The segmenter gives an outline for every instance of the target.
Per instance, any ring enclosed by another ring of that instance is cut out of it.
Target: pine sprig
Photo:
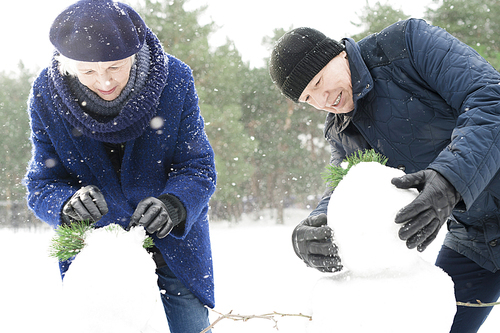
[[[351,155],[346,158],[340,166],[329,165],[326,167],[327,171],[323,173],[323,178],[327,183],[332,190],[336,188],[345,175],[347,174],[351,167],[362,162],[377,162],[383,165],[387,164],[387,158],[371,149],[370,150],[358,151]]]
[[[92,224],[89,220],[85,221],[72,222],[70,225],[64,224],[60,226],[56,229],[56,234],[52,240],[49,251],[49,255],[61,261],[66,261],[73,257],[81,251],[85,245],[85,237],[87,232],[92,229]]]
[[[65,261],[70,259],[79,253],[85,246],[85,239],[88,232],[93,229],[92,223],[89,221],[76,221],[78,222],[73,222],[69,225],[65,224],[60,226],[56,229],[56,234],[53,238],[49,250],[49,256],[56,258],[60,261]],[[143,248],[147,249],[153,247],[154,243],[152,238],[148,236],[144,239]],[[123,229],[118,225],[110,225],[105,228],[109,231],[115,231]]]
[[[155,245],[154,242],[152,238],[148,236],[148,237],[145,238],[143,244],[143,248],[147,249],[151,248]]]

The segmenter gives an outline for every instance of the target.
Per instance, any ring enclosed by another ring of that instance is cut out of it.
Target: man
[[[500,190],[500,74],[476,52],[442,29],[429,25],[423,20],[410,19],[395,24],[358,42],[348,38],[338,42],[313,29],[297,28],[287,33],[277,42],[271,56],[270,71],[272,79],[286,97],[296,102],[304,102],[327,112],[324,134],[331,146],[331,164],[338,165],[348,156],[359,150],[373,149],[388,158],[388,166],[403,169],[408,175],[391,180],[398,188],[418,188],[420,195],[397,214],[395,222],[401,224],[399,235],[409,248],[423,251],[434,240],[445,221],[449,230],[436,263],[454,280],[456,300],[464,302],[495,302],[500,295]],[[295,228],[292,236],[295,252],[308,265],[324,272],[333,272],[343,269],[333,239],[333,232],[326,224],[326,212],[331,192],[327,190],[316,209]],[[489,314],[491,307],[475,308],[458,306],[451,332],[476,332]]]

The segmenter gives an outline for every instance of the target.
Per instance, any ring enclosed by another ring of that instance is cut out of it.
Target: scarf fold
[[[78,100],[80,93],[73,94],[69,77],[61,75],[58,69],[58,62],[54,57],[48,74],[52,77],[49,81],[49,87],[54,101],[62,117],[68,121],[71,125],[84,135],[95,140],[111,143],[120,143],[130,141],[140,136],[149,125],[151,120],[155,116],[161,93],[166,85],[168,74],[168,58],[159,41],[149,28],[146,35],[146,42],[149,48],[149,67],[147,71],[144,85],[140,91],[136,91],[136,87],[130,87],[130,90],[124,98],[116,102],[120,107],[118,111],[114,109],[109,111],[117,115],[111,114],[103,117],[92,117],[89,112],[97,113],[102,110],[101,105],[93,103],[90,108],[79,105]],[[134,81],[141,75],[141,66],[139,66]],[[135,85],[136,81],[130,84]]]

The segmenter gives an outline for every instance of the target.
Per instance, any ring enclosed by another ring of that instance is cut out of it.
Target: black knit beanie
[[[296,102],[308,84],[331,60],[345,49],[345,46],[334,40],[327,37],[322,33],[314,29],[305,27],[301,27],[288,32],[280,38],[273,49],[270,61],[270,75],[273,81],[285,96]]]
[[[79,61],[96,62],[114,61],[127,58],[141,50],[145,40],[146,26],[140,15],[128,5],[110,0],[81,0],[68,7],[54,20],[50,30],[50,40],[60,54],[68,58]]]

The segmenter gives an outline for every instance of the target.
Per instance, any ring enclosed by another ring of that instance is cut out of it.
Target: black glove
[[[175,225],[171,218],[164,202],[158,198],[152,197],[148,197],[139,202],[136,209],[131,218],[128,228],[129,229],[134,226],[142,225],[150,235],[156,232],[158,238],[164,238],[171,232]]]
[[[108,211],[107,204],[101,191],[95,185],[88,185],[78,190],[67,202],[63,207],[62,214],[70,218],[70,220],[82,221],[89,220],[95,222],[99,221]],[[63,217],[63,221],[69,221]]]
[[[317,269],[322,272],[334,272],[342,270],[341,260],[338,254],[338,248],[333,242],[333,230],[327,226],[327,218],[326,213],[314,216],[310,216],[299,224],[294,230],[292,236],[293,247],[297,256],[305,262],[309,266]]]
[[[397,178],[393,178],[391,183],[397,187],[403,189],[415,188],[421,193],[409,204],[400,210],[396,216],[395,222],[399,224],[404,224],[399,231],[399,235],[400,239],[405,240],[408,248],[412,249],[416,247],[419,252],[424,251],[429,244],[435,239],[441,227],[451,215],[453,209],[461,199],[461,197],[452,184],[436,171],[428,169]]]

